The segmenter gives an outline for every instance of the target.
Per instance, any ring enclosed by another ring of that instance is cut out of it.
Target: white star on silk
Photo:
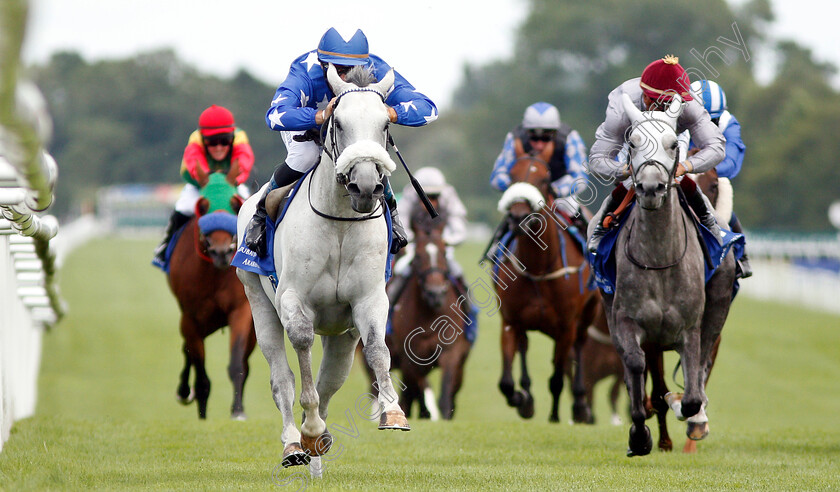
[[[270,103],[273,105],[275,105],[280,102],[286,99],[286,98],[284,95],[280,94]]]
[[[281,120],[282,118],[286,113],[285,111],[279,114],[276,110],[269,115],[269,120],[272,124],[274,126],[284,127],[284,126]]]
[[[400,105],[403,106],[404,110],[407,112],[411,109],[417,110],[416,106],[415,106],[413,101],[408,101],[406,102],[401,102]]]
[[[309,72],[314,65],[320,65],[320,63],[315,52],[310,52],[305,60],[300,63],[307,66],[306,70]]]
[[[435,109],[432,109],[431,114],[428,116],[423,116],[426,121],[426,123],[427,123],[435,121],[438,117],[438,115]]]
[[[300,99],[301,107],[307,107],[309,100],[309,98],[301,89],[300,94]]]

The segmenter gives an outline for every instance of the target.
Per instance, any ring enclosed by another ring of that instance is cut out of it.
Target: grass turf
[[[410,433],[377,431],[355,402],[368,391],[366,375],[357,361],[350,378],[331,403],[328,423],[332,427],[336,442],[322,480],[310,480],[304,468],[280,469],[280,416],[270,396],[267,366],[258,348],[253,355],[245,395],[247,423],[228,420],[232,391],[227,375],[227,330],[208,338],[208,371],[213,384],[206,421],[198,421],[195,406],[183,407],[175,402],[174,393],[182,361],[177,307],[162,274],[148,265],[153,242],[111,238],[75,251],[61,272],[62,291],[71,308],[65,320],[45,337],[36,416],[16,423],[0,457],[0,488],[7,490],[122,489],[269,489],[426,490],[719,489],[837,489],[840,485],[840,317],[738,297],[724,332],[724,340],[708,389],[711,433],[695,455],[653,452],[649,457],[625,458],[628,426],[610,427],[605,395],[607,382],[600,383],[595,409],[599,424],[587,427],[548,423],[551,344],[543,335],[533,334],[529,359],[537,413],[532,421],[521,421],[496,389],[500,367],[498,317],[482,316],[478,339],[469,358],[454,422],[413,421]],[[475,261],[481,245],[466,245],[459,253],[471,279],[480,276]],[[684,425],[669,416],[669,430],[678,450],[684,440]],[[571,401],[566,393],[560,405],[563,422],[570,417]],[[672,368],[676,358],[670,355],[665,364]],[[759,272],[749,282],[762,280]]]

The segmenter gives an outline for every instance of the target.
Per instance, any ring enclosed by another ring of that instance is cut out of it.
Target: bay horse
[[[384,101],[394,82],[394,71],[390,70],[379,83],[362,67],[353,67],[343,81],[332,64],[327,69],[327,79],[336,94],[333,113],[324,126],[326,131],[320,163],[301,180],[296,197],[287,206],[287,212],[270,239],[276,278],[270,279],[242,268],[237,270],[251,304],[259,345],[269,365],[272,394],[282,418],[283,466],[307,465],[314,456],[313,468],[320,465],[320,456],[328,452],[333,441],[325,423],[330,400],[346,380],[352,365],[355,347],[361,338],[367,363],[374,371],[379,392],[378,403],[373,409],[379,415],[379,429],[411,430],[401,408],[389,374],[390,355],[384,339],[389,303],[385,289],[385,272],[388,250],[388,212],[383,202],[384,178],[397,168],[385,148],[389,121],[389,107]],[[286,357],[284,332],[298,357],[301,383],[300,403],[305,413],[299,431],[294,419],[295,379]],[[241,237],[256,208],[258,192],[244,204],[239,214],[238,230]],[[321,336],[323,355],[317,381],[313,378],[311,350],[316,334]],[[237,252],[255,260],[257,255],[242,245]]]
[[[433,220],[423,207],[415,207],[410,221],[414,237],[410,279],[399,299],[393,307],[391,319],[392,332],[388,338],[393,367],[401,369],[404,386],[399,402],[406,415],[410,416],[412,405],[417,402],[421,419],[436,415],[433,408],[431,413],[427,405],[435,403],[426,401],[427,377],[433,368],[440,367],[442,372],[438,408],[442,418],[448,420],[453,417],[455,409],[455,397],[462,385],[464,366],[472,345],[465,333],[467,315],[460,310],[459,295],[449,272],[443,231],[447,220],[445,210]],[[436,198],[430,198],[434,208],[439,209]]]
[[[628,456],[646,455],[651,451],[652,441],[649,429],[645,424],[645,371],[650,369],[652,376],[651,405],[663,418],[670,405],[679,419],[689,418],[687,436],[698,441],[708,434],[708,421],[704,409],[708,401],[704,389],[712,361],[712,353],[729,311],[735,272],[734,256],[730,251],[706,283],[704,254],[692,220],[683,210],[673,184],[677,161],[676,123],[683,108],[681,99],[676,96],[666,111],[642,113],[625,94],[622,105],[632,124],[629,136],[631,174],[636,195],[636,205],[628,213],[625,225],[618,234],[615,250],[616,262],[616,286],[614,294],[602,296],[613,341],[622,359],[625,369],[625,381],[630,399],[632,425],[630,429]],[[654,372],[663,370],[656,360],[662,350],[675,350],[679,353],[685,381],[685,394],[666,400],[665,391]]]
[[[169,264],[168,282],[181,310],[180,331],[184,340],[183,347],[185,362],[176,393],[178,401],[185,405],[197,400],[198,417],[205,420],[211,383],[206,373],[204,339],[222,327],[230,326],[230,358],[228,374],[233,384],[233,403],[231,409],[231,418],[244,421],[243,392],[249,369],[248,359],[255,346],[256,340],[250,306],[242,285],[230,265],[236,246],[235,226],[236,216],[231,212],[238,210],[242,202],[233,186],[225,182],[223,174],[215,173],[210,176],[210,183],[202,189],[202,198],[198,201],[196,213],[186,224],[173,250]],[[194,385],[190,387],[189,380],[191,369],[195,372]],[[221,190],[220,194],[209,196],[207,191],[212,189]]]
[[[585,338],[577,335],[592,323],[600,307],[599,292],[586,289],[585,258],[567,229],[569,219],[563,219],[558,210],[561,201],[555,200],[550,189],[551,180],[548,161],[554,146],[549,145],[539,156],[521,154],[510,170],[512,184],[500,199],[498,210],[504,213],[516,242],[512,250],[498,256],[498,274],[493,275],[494,287],[500,299],[502,366],[499,388],[510,406],[516,407],[520,417],[531,418],[534,413],[534,401],[530,391],[531,382],[527,367],[528,331],[539,331],[554,341],[553,373],[548,383],[552,398],[549,422],[559,422],[559,400],[564,384],[564,369],[570,349],[574,348],[576,367],[580,367],[581,346]],[[580,371],[575,371],[573,382],[573,420],[584,423],[592,419],[584,398],[585,393]],[[520,359],[520,390],[515,388],[513,376],[513,360],[518,352]]]

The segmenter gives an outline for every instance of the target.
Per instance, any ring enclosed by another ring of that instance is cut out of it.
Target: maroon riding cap
[[[679,59],[671,54],[664,57],[649,64],[644,70],[641,76],[640,85],[646,95],[654,100],[671,101],[673,94],[679,94],[685,102],[693,99],[690,90],[690,81],[687,73],[679,63]]]

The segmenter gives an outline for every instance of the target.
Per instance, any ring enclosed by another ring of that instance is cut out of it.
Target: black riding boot
[[[164,234],[164,237],[160,244],[155,248],[153,261],[158,264],[163,265],[165,261],[165,253],[169,243],[177,230],[189,221],[191,217],[174,210],[169,219],[169,221]]]
[[[390,246],[390,253],[395,254],[401,249],[405,247],[408,243],[407,236],[398,214],[396,198],[395,198],[389,181],[386,176],[383,181],[385,187],[384,196],[390,212],[392,225],[392,238]]]
[[[724,245],[721,230],[718,224],[714,213],[714,209],[708,199],[690,178],[684,178],[680,184],[688,203],[701,222],[715,237],[720,246]],[[687,185],[687,182],[691,183]]]
[[[266,200],[270,192],[281,187],[291,184],[298,180],[304,173],[292,169],[284,162],[276,168],[268,185],[258,203],[253,216],[246,229],[244,241],[246,246],[253,251],[260,257],[265,257],[267,253],[266,226],[267,213],[266,208]]]
[[[744,252],[742,257],[739,261],[740,272],[738,276],[741,278],[747,278],[753,275],[753,272],[747,255],[746,248],[744,248]],[[731,230],[734,232],[743,234],[743,228],[737,216],[733,213],[732,218],[729,223]]]
[[[609,229],[603,226],[603,222],[606,217],[611,214],[617,209],[627,192],[623,186],[619,185],[615,190],[606,197],[599,210],[593,218],[596,224],[591,236],[588,238],[587,245],[588,251],[595,254],[602,239],[607,233]]]

